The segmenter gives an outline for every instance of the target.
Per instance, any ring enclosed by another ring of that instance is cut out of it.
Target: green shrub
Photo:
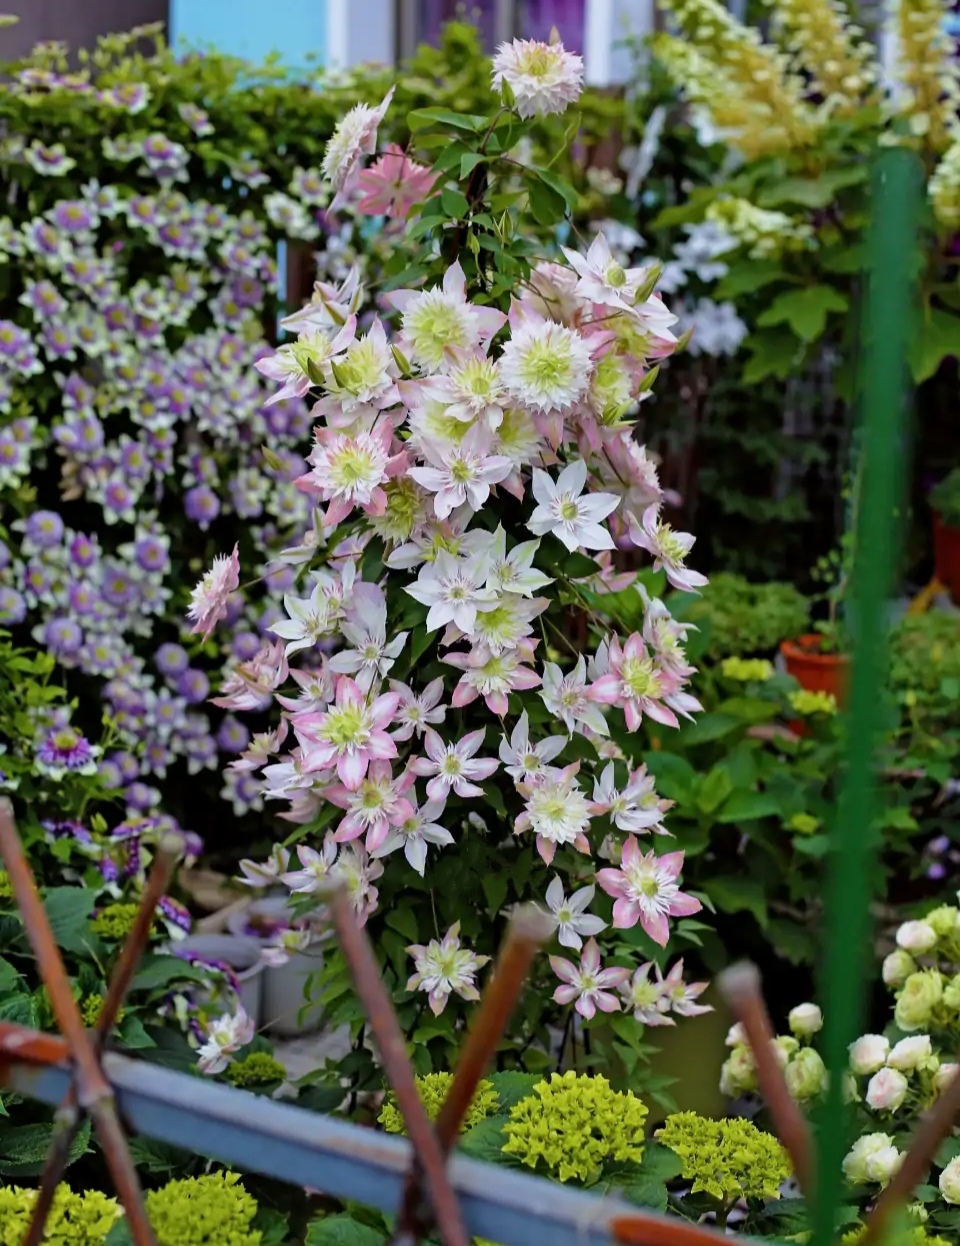
[[[772,653],[782,640],[794,638],[804,632],[809,624],[809,606],[806,598],[790,584],[778,582],[752,584],[739,575],[721,572],[712,576],[703,597],[691,607],[689,618],[706,632],[706,654],[716,661],[731,656],[747,656]]]
[[[932,507],[939,515],[944,524],[951,527],[960,527],[960,468],[955,468],[931,490],[929,499]]]
[[[898,702],[909,709],[915,709],[928,729],[935,724],[944,727],[960,720],[960,616],[947,612],[932,611],[902,618],[893,629],[890,644],[890,686]]]

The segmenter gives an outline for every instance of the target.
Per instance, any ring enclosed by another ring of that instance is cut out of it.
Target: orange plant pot
[[[935,578],[949,590],[952,600],[960,602],[960,529],[944,524],[939,515],[934,511],[933,520],[933,536],[935,567]]]
[[[806,691],[832,694],[840,708],[845,708],[848,688],[850,662],[847,654],[822,653],[818,651],[822,639],[816,634],[806,634],[793,641],[782,641],[780,648],[788,672]]]

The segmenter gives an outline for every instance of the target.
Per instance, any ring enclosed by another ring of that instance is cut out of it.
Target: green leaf
[[[417,941],[418,931],[416,916],[409,907],[400,907],[389,910],[386,919],[386,924],[411,941]]]
[[[960,356],[960,317],[943,310],[935,309],[927,311],[917,328],[917,332],[909,352],[909,362],[914,381],[918,384],[934,376],[945,358],[952,356]]]
[[[823,173],[815,178],[788,177],[781,180],[758,196],[757,202],[759,207],[772,208],[784,204],[795,204],[814,209],[826,207],[834,201],[838,190],[864,182],[867,176],[866,162],[852,163],[848,166]]]
[[[778,801],[768,793],[738,790],[733,792],[725,802],[717,815],[717,821],[721,823],[736,823],[749,821],[780,814],[780,806]]]
[[[715,767],[703,779],[698,790],[696,802],[699,809],[706,813],[711,813],[723,803],[733,790],[733,785],[729,774],[723,769]]]
[[[259,1246],[285,1246],[289,1239],[288,1234],[289,1230],[288,1217],[276,1209],[272,1208],[260,1207],[254,1219],[252,1226],[255,1233],[259,1233]]]
[[[503,1163],[508,1161],[508,1157],[502,1155],[502,1148],[507,1140],[502,1128],[503,1122],[501,1117],[493,1116],[481,1121],[463,1134],[457,1145],[458,1150],[476,1159],[492,1163]]]
[[[486,118],[473,115],[462,114],[440,107],[431,107],[412,111],[407,116],[407,124],[410,131],[415,133],[429,128],[434,125],[448,125],[461,130],[475,133],[485,125]]]
[[[131,992],[141,991],[148,992],[164,989],[175,981],[205,981],[208,976],[202,969],[189,963],[178,957],[162,955],[144,957],[144,964],[133,980]]]
[[[741,720],[729,714],[708,712],[700,715],[691,723],[683,723],[679,737],[684,745],[699,744],[719,739],[744,726]]]
[[[532,171],[548,188],[565,201],[566,205],[571,209],[575,208],[578,202],[578,194],[571,184],[548,170],[539,168]]]
[[[718,299],[734,299],[744,294],[753,293],[775,281],[787,278],[786,274],[778,262],[764,259],[742,260],[732,262],[727,273],[717,285],[717,295]]]
[[[705,892],[722,912],[732,913],[747,911],[754,916],[761,927],[766,927],[768,919],[765,894],[762,884],[755,879],[732,876],[712,877],[701,884]]]
[[[566,204],[562,197],[543,184],[536,182],[529,185],[529,201],[531,213],[539,225],[549,227],[554,225],[564,218],[566,210]]]
[[[94,940],[88,929],[88,923],[96,898],[94,891],[83,887],[65,886],[47,890],[44,899],[44,905],[56,942],[60,948],[70,952],[83,954],[88,951]]]
[[[381,1246],[387,1239],[385,1234],[367,1225],[360,1223],[347,1214],[341,1213],[313,1222],[307,1227],[306,1246]]]
[[[457,220],[465,219],[469,212],[469,203],[461,191],[448,187],[441,192],[441,201],[445,214],[450,218]]]
[[[128,1148],[138,1172],[181,1175],[186,1161],[190,1158],[189,1153],[173,1146],[137,1135],[132,1135],[128,1140]]]
[[[533,1089],[542,1079],[539,1075],[512,1071],[490,1074],[489,1079],[496,1089],[500,1102],[500,1113],[504,1114],[514,1105],[533,1093]]]
[[[10,993],[19,991],[23,989],[23,982],[21,976],[11,963],[4,958],[0,956],[0,1001]]]
[[[697,774],[688,761],[677,754],[665,751],[655,751],[644,754],[643,760],[649,772],[654,776],[658,793],[663,797],[682,803],[688,803],[696,787],[698,778]]]
[[[157,1045],[147,1031],[139,1017],[135,1015],[129,1015],[123,1019],[119,1032],[119,1040],[123,1047],[132,1050],[139,1050],[153,1048]]]
[[[482,153],[469,152],[460,156],[460,176],[461,180],[466,179],[469,175],[479,164],[483,163],[486,158]]]
[[[808,343],[817,340],[825,330],[828,313],[846,311],[849,305],[847,298],[831,287],[823,285],[813,285],[800,290],[786,292],[778,296],[770,307],[758,317],[757,324],[766,328],[786,323],[800,339]]]
[[[10,1177],[24,1177],[38,1175],[42,1170],[54,1133],[54,1127],[49,1124],[34,1124],[14,1127],[0,1126],[0,1174]],[[68,1163],[73,1163],[90,1150],[90,1121],[84,1120],[69,1150]]]
[[[506,899],[509,883],[507,876],[502,872],[493,872],[487,871],[482,878],[482,885],[485,897],[490,908],[498,913],[502,908]]]
[[[750,386],[770,376],[784,379],[791,374],[798,357],[798,346],[795,338],[785,332],[753,333],[748,339],[747,345],[751,355],[744,368],[742,380]]]

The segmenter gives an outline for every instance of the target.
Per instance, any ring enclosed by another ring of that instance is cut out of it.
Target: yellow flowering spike
[[[62,1185],[57,1190],[43,1240],[46,1246],[102,1246],[114,1224],[121,1214],[121,1209],[116,1200],[96,1191],[81,1194],[73,1192],[69,1187]],[[36,1198],[36,1191],[12,1186],[0,1189],[0,1246],[20,1246],[26,1233]]]
[[[682,1177],[693,1182],[692,1192],[703,1191],[726,1206],[742,1198],[778,1198],[780,1185],[792,1174],[786,1151],[776,1138],[760,1130],[750,1122],[742,1119],[715,1121],[691,1112],[670,1115],[655,1135],[659,1141],[678,1155],[683,1163]]]
[[[416,1086],[429,1120],[435,1120],[452,1083],[453,1075],[447,1072],[429,1074],[416,1078]],[[464,1130],[469,1129],[485,1118],[495,1114],[499,1107],[499,1098],[493,1084],[485,1078],[479,1083],[464,1123]],[[388,1133],[406,1133],[406,1128],[392,1091],[385,1100],[378,1121]]]
[[[960,137],[954,139],[930,177],[928,185],[928,192],[935,217],[940,225],[951,232],[960,228]]]
[[[811,91],[824,99],[820,109],[826,114],[850,115],[875,97],[876,69],[873,50],[869,42],[861,41],[862,29],[851,22],[843,5],[837,0],[767,0],[772,9],[774,33],[789,53],[794,71],[808,74]]]
[[[604,1077],[583,1075],[570,1071],[562,1075],[554,1073],[549,1081],[539,1082],[532,1094],[513,1106],[504,1131],[508,1139],[502,1150],[532,1168],[543,1167],[562,1182],[575,1179],[588,1184],[598,1179],[604,1164],[612,1161],[640,1163],[643,1155],[644,1125],[648,1112],[647,1106],[630,1092],[615,1092]]]
[[[94,1028],[100,1020],[104,999],[102,995],[91,995],[83,998],[80,1005],[81,1013],[84,1024],[87,1028]],[[125,1015],[125,1011],[121,1006],[117,1013],[115,1025],[120,1025]]]
[[[655,43],[655,54],[662,59],[672,77],[711,113],[712,119],[728,140],[749,159],[805,146],[813,141],[817,127],[816,113],[804,100],[804,83],[791,69],[789,59],[773,47],[764,44],[756,30],[737,21],[719,0],[661,0],[662,6],[672,14],[680,28],[681,40],[662,35]],[[680,49],[685,42],[696,55],[684,57]]]
[[[160,1190],[149,1192],[145,1199],[147,1213],[159,1246],[261,1246],[262,1234],[250,1227],[258,1209],[256,1201],[239,1183],[239,1174],[219,1172],[171,1182]]]
[[[895,75],[902,89],[897,110],[908,120],[911,133],[923,149],[942,153],[950,146],[954,121],[960,96],[960,74],[946,30],[946,18],[951,9],[946,0],[899,0],[896,13],[896,28],[898,51]]]

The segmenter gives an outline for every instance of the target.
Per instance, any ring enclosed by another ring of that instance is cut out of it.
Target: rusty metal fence
[[[0,1023],[0,1086],[57,1106],[55,1135],[24,1246],[38,1246],[76,1132],[85,1116],[94,1126],[137,1246],[155,1243],[126,1139],[130,1130],[261,1174],[395,1213],[394,1246],[434,1237],[447,1246],[467,1246],[472,1235],[509,1246],[715,1246],[721,1235],[706,1227],[451,1154],[474,1093],[498,1045],[543,933],[534,912],[515,917],[462,1051],[448,1095],[433,1124],[421,1104],[401,1028],[381,979],[377,959],[343,892],[329,896],[333,922],[389,1083],[405,1122],[407,1140],[107,1052],[108,1040],[148,937],[157,902],[167,889],[182,845],[173,836],[160,846],[131,932],[117,963],[95,1031],[86,1031],[8,806],[0,807],[0,850],[62,1037]],[[878,159],[862,346],[860,488],[852,585],[853,673],[844,786],[831,835],[822,990],[829,1088],[826,1105],[812,1128],[791,1099],[771,1047],[772,1030],[753,967],[735,966],[720,983],[752,1046],[762,1092],[804,1194],[813,1202],[816,1246],[834,1241],[845,1139],[842,1085],[848,1045],[856,1035],[867,977],[879,691],[883,685],[883,608],[893,576],[898,485],[903,461],[905,362],[910,343],[914,250],[920,182],[912,155],[891,148]],[[861,1246],[874,1240],[921,1180],[960,1107],[960,1075],[956,1076],[922,1123],[902,1166],[871,1212]]]

